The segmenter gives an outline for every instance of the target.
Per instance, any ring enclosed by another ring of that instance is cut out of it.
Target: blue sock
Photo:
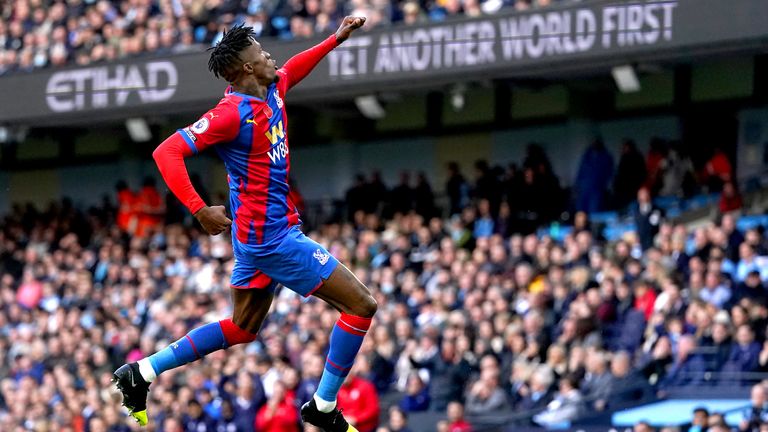
[[[371,322],[371,318],[364,318],[342,313],[331,333],[330,340],[330,347],[326,362],[325,368],[315,395],[324,401],[331,402],[335,401],[339,390],[349,373]]]
[[[180,339],[162,350],[150,356],[149,361],[156,375],[158,375],[167,370],[175,368],[199,359],[208,354],[217,350],[227,348],[227,343],[220,322],[213,322],[196,328]]]

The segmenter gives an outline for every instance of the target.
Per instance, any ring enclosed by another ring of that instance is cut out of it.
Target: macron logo
[[[330,255],[326,253],[324,253],[319,249],[318,249],[313,253],[313,257],[318,260],[318,261],[321,265],[325,265],[328,261],[330,257]]]

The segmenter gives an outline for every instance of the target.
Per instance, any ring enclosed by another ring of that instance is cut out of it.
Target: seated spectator
[[[610,391],[612,377],[608,371],[607,364],[604,353],[600,351],[592,351],[587,354],[586,369],[586,374],[582,382],[581,389],[582,393],[587,399],[592,401],[592,407],[598,411],[602,411],[606,407]]]
[[[699,298],[704,301],[718,308],[722,308],[731,297],[731,290],[725,282],[718,271],[708,271],[706,275],[703,288],[699,292]]]
[[[711,335],[702,339],[702,348],[708,349],[709,353],[706,355],[708,367],[706,368],[710,371],[720,371],[729,358],[732,348],[732,342],[729,323],[720,321],[712,325]]]
[[[701,385],[706,371],[706,363],[702,356],[696,353],[697,345],[694,335],[683,335],[678,344],[677,352],[666,376],[659,384],[659,388],[664,392],[668,391],[670,388],[689,387],[693,387]]]
[[[388,422],[387,426],[389,431],[394,432],[412,432],[408,425],[408,418],[406,412],[395,406],[391,406],[388,411]]]
[[[761,425],[768,422],[768,393],[763,383],[752,386],[750,400],[751,404],[750,408],[745,411],[742,419],[739,424],[739,430],[743,432],[754,432],[761,431]]]
[[[523,397],[515,408],[517,410],[534,411],[542,409],[547,406],[552,396],[551,388],[554,382],[554,374],[548,367],[544,366],[538,368],[531,376],[529,385],[523,392]]]
[[[647,421],[642,421],[638,423],[633,427],[633,432],[654,432],[657,430],[649,424]]]
[[[746,324],[742,324],[737,328],[735,340],[729,357],[723,368],[723,379],[730,380],[738,379],[742,373],[754,372],[758,370],[761,347],[759,343],[755,341],[755,336],[754,331],[750,325]]]
[[[359,376],[360,363],[364,360],[359,355],[352,370],[340,390],[337,399],[337,403],[339,408],[344,410],[344,415],[348,422],[359,430],[359,432],[374,432],[379,422],[379,402],[375,387],[370,381],[366,380]]]
[[[618,409],[645,399],[649,394],[650,390],[648,382],[642,376],[638,371],[632,368],[631,358],[627,352],[622,351],[615,354],[611,362],[611,379],[609,385],[610,389],[607,406],[611,409]]]
[[[698,408],[694,409],[692,422],[691,426],[688,430],[688,432],[703,432],[708,429],[708,425],[709,411],[703,407]]]
[[[430,401],[429,390],[418,373],[412,372],[408,378],[406,390],[406,394],[400,402],[400,407],[403,412],[414,412],[425,411],[429,409]]]
[[[583,399],[578,387],[578,382],[573,376],[566,376],[560,380],[559,390],[552,401],[548,404],[545,411],[534,416],[534,422],[545,427],[555,427],[569,422],[577,417],[583,410]]]
[[[499,385],[498,375],[485,374],[481,374],[481,378],[473,384],[468,393],[466,399],[466,412],[471,415],[486,414],[493,412],[499,412],[508,408],[508,401],[505,393]]]
[[[298,423],[299,418],[297,409],[292,398],[287,396],[285,385],[281,381],[276,381],[273,387],[271,396],[263,407],[258,412],[254,426],[256,430],[267,432],[299,432]],[[201,429],[187,429],[193,431],[197,431]]]
[[[453,401],[448,404],[447,411],[447,423],[445,429],[448,432],[472,432],[473,430],[472,426],[464,419],[464,406],[459,402]]]
[[[759,304],[768,304],[768,293],[761,279],[760,272],[756,270],[748,272],[743,282],[739,283],[734,291],[730,304],[740,304],[743,299],[747,299]]]
[[[184,417],[183,422],[185,430],[204,432],[214,432],[214,421],[205,412],[202,408],[199,402],[193,399],[189,403],[187,407],[187,413]]]

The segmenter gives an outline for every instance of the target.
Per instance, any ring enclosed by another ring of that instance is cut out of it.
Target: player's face
[[[243,61],[247,71],[247,65],[249,65],[255,78],[260,82],[269,84],[277,81],[277,76],[276,72],[277,68],[275,61],[267,51],[263,50],[259,42],[252,40],[252,44],[246,49],[241,54]]]

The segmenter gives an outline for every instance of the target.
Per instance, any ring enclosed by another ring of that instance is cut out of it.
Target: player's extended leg
[[[137,362],[121,366],[114,374],[114,380],[123,395],[123,404],[131,410],[131,414],[142,426],[147,424],[146,402],[149,385],[160,373],[197,360],[215,351],[235,345],[253,341],[269,310],[273,297],[273,289],[232,289],[234,309],[232,318],[206,324],[192,330],[186,335],[162,350]]]
[[[340,263],[330,276],[314,294],[341,312],[341,316],[331,332],[329,350],[324,371],[316,393],[312,399],[302,407],[301,414],[304,421],[322,428],[328,432],[340,432],[357,431],[349,425],[336,407],[336,399],[339,389],[349,373],[377,308],[377,304],[367,288],[356,277],[352,272]]]

